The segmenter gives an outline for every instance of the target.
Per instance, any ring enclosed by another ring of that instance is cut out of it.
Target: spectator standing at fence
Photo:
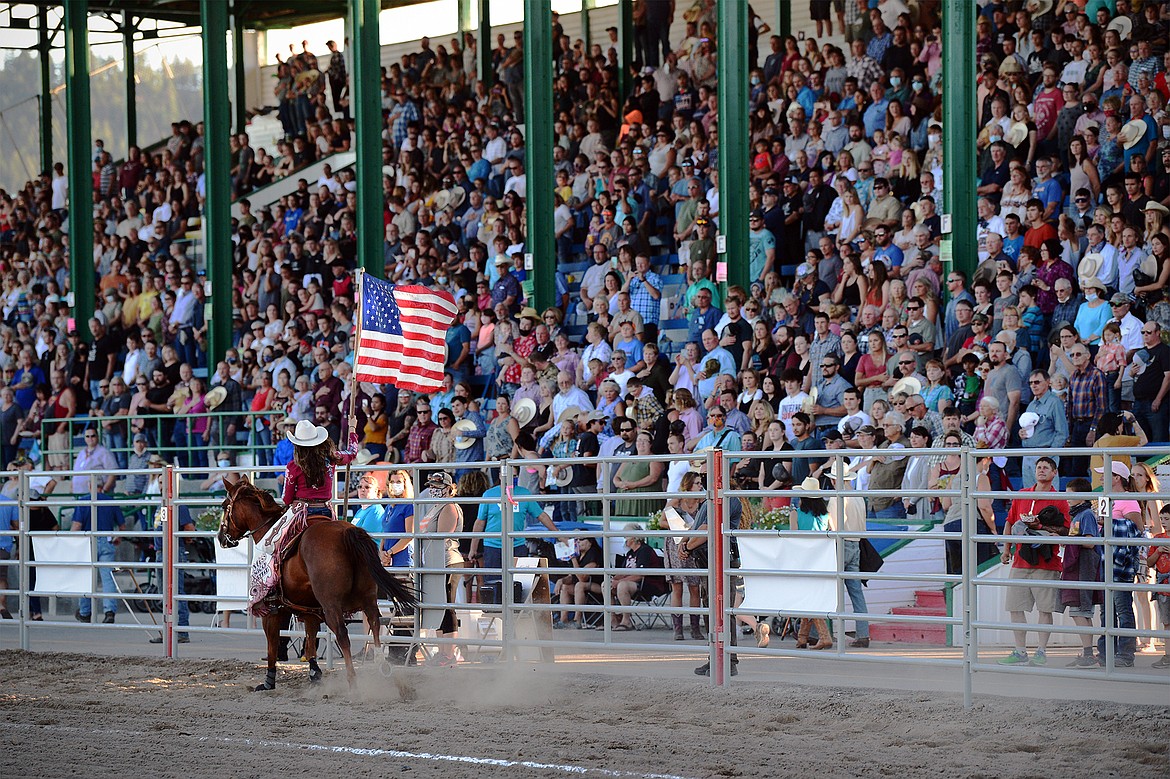
[[[1111,463],[1112,483],[1105,491],[1109,501],[1112,530],[1111,537],[1116,540],[1128,541],[1145,537],[1142,528],[1142,509],[1137,501],[1123,496],[1131,491],[1131,469],[1117,460]],[[1129,544],[1118,544],[1112,548],[1112,566],[1106,564],[1106,571],[1111,569],[1113,583],[1133,585],[1138,571],[1141,546]],[[1128,589],[1116,589],[1111,592],[1113,611],[1113,627],[1132,630],[1136,627],[1134,608],[1134,592]],[[1138,640],[1131,636],[1118,636],[1113,639],[1116,667],[1133,667]],[[1106,637],[1098,638],[1098,663],[1104,666],[1106,653]]]
[[[85,504],[75,507],[70,530],[79,531],[115,532],[122,529],[122,514],[119,508],[100,505],[93,507],[89,504],[91,489],[95,489],[99,501],[109,500],[117,479],[118,465],[112,454],[98,443],[97,429],[89,426],[84,433],[85,446],[77,456],[72,468],[78,473],[72,477],[71,490]],[[98,536],[95,540],[97,563],[113,562],[120,537]],[[112,570],[102,566],[99,570],[103,593],[117,592]],[[104,623],[114,623],[118,605],[117,599],[103,599]],[[80,622],[91,621],[91,600],[81,599],[75,616]],[[91,521],[96,507],[96,523]],[[94,474],[80,472],[99,472]]]
[[[1030,587],[1029,581],[1059,581],[1062,564],[1056,545],[1040,544],[1032,563],[1026,559],[1025,549],[1031,544],[1007,543],[1002,554],[1002,562],[1010,567],[1008,578],[1021,583],[1008,587],[1004,603],[1012,623],[1027,625],[1026,613],[1034,609],[1038,610],[1038,624],[1049,626],[1053,625],[1053,613],[1060,609],[1057,589],[1049,587]],[[1031,529],[1038,528],[1038,515],[1048,507],[1054,507],[1064,518],[1064,528],[1069,528],[1067,500],[1049,497],[1036,498],[1035,493],[1056,493],[1054,482],[1058,476],[1058,466],[1052,458],[1043,455],[1035,463],[1035,484],[1020,491],[1022,496],[1012,501],[1004,530],[1005,535],[1013,535],[1013,525],[1021,521]],[[1004,665],[1020,665],[1029,663],[1027,648],[1027,629],[1016,629],[1014,633],[1014,651],[998,662]],[[1046,649],[1051,636],[1049,632],[1039,631],[1036,653],[1031,660],[1031,665],[1044,665],[1047,661]]]
[[[1062,581],[1095,582],[1101,581],[1101,568],[1102,558],[1100,548],[1094,545],[1068,544],[1062,550]],[[1078,627],[1093,627],[1096,606],[1102,602],[1103,594],[1100,590],[1084,589],[1060,590],[1060,606],[1067,607],[1069,616]],[[1088,499],[1074,499],[1070,504],[1069,513],[1071,520],[1069,537],[1096,537],[1102,535],[1092,501]],[[1072,668],[1097,667],[1097,661],[1094,655],[1094,639],[1088,633],[1079,635],[1083,653],[1066,666]],[[1088,492],[1093,489],[1088,479],[1079,477],[1068,480],[1067,492]]]
[[[1028,412],[1036,415],[1035,423],[1025,439],[1023,431],[1020,436],[1025,442],[1025,446],[1036,449],[1047,449],[1063,447],[1067,444],[1069,431],[1067,414],[1063,401],[1052,392],[1048,372],[1041,370],[1036,370],[1031,373],[1028,383],[1033,397],[1027,408]],[[1024,456],[1022,460],[1022,474],[1025,487],[1033,486],[1039,478],[1034,475],[1037,456]],[[1059,466],[1061,460],[1057,455],[1050,458]]]

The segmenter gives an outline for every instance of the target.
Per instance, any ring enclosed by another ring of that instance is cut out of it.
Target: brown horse
[[[292,613],[302,620],[305,628],[304,654],[310,665],[310,681],[318,682],[323,674],[316,660],[316,636],[322,620],[332,630],[344,657],[349,685],[353,687],[356,680],[345,616],[359,611],[364,613],[370,626],[374,645],[380,648],[378,596],[380,591],[401,609],[413,610],[417,601],[415,593],[397,578],[387,573],[380,563],[377,544],[366,531],[347,522],[325,520],[310,523],[280,570],[280,605],[262,617],[268,648],[266,681],[255,690],[274,690],[281,628]],[[218,534],[219,543],[226,548],[236,546],[242,538],[250,535],[257,543],[287,510],[269,494],[242,478],[225,484],[228,494],[223,503],[223,515]]]

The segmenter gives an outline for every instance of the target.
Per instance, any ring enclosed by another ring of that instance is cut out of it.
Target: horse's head
[[[271,526],[274,516],[279,517],[283,510],[270,494],[253,485],[246,476],[233,477],[225,477],[224,483],[227,494],[222,504],[223,513],[217,537],[220,545],[225,548],[236,547],[244,537]]]

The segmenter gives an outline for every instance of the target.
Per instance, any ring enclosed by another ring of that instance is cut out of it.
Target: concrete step
[[[915,605],[921,607],[942,608],[945,612],[946,606],[946,595],[944,590],[915,590]]]
[[[888,612],[895,615],[914,616],[944,617],[948,615],[945,608],[916,606],[907,606],[905,607],[894,607]]]
[[[929,625],[917,623],[905,623],[889,622],[877,623],[870,623],[870,636],[872,641],[920,644],[943,646],[947,645],[947,631],[945,625]]]

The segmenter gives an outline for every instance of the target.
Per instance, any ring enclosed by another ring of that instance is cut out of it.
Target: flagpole
[[[355,277],[355,314],[354,365],[350,375],[350,393],[347,423],[351,420],[355,420],[355,405],[357,392],[356,367],[356,353],[360,346],[362,326],[362,318],[361,293],[364,270],[360,265],[356,270]],[[344,483],[344,493],[342,519],[348,517],[348,509],[352,460],[346,464]]]

